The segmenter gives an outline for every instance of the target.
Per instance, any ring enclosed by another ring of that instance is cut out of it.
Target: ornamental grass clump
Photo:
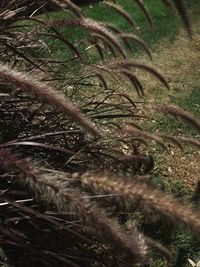
[[[167,248],[136,227],[134,219],[129,227],[121,221],[123,214],[134,214],[138,208],[141,213],[165,219],[175,226],[189,228],[193,234],[199,238],[200,226],[200,214],[198,209],[153,188],[150,183],[155,160],[149,149],[153,142],[168,151],[172,142],[182,149],[188,144],[200,147],[199,141],[195,137],[173,136],[162,133],[153,133],[144,129],[143,119],[150,117],[142,111],[141,100],[145,93],[144,86],[137,72],[141,70],[150,74],[169,90],[168,80],[151,63],[147,64],[131,56],[131,43],[136,41],[152,60],[148,45],[138,36],[136,23],[131,16],[117,1],[86,1],[88,5],[97,2],[123,18],[132,29],[133,33],[124,32],[110,23],[96,21],[86,16],[80,1],[60,0],[45,1],[21,0],[0,2],[0,133],[0,168],[1,176],[0,185],[1,209],[0,232],[0,265],[5,266],[82,266],[120,266],[149,266],[153,252],[161,255],[169,266],[172,259]],[[159,105],[155,103],[151,106],[152,111],[168,114],[182,119],[198,132],[200,128],[200,122],[191,114],[173,105]],[[180,16],[187,31],[191,37],[191,28],[186,6],[182,0],[160,1]],[[153,20],[144,1],[135,1],[145,16],[148,23],[153,27]],[[72,36],[78,28],[80,35],[77,39]],[[63,49],[62,57],[58,52]],[[129,83],[129,90],[124,86]]]

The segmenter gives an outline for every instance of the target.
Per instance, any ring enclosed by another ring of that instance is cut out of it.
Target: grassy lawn
[[[151,49],[153,57],[152,64],[162,72],[170,82],[171,90],[169,91],[161,87],[159,83],[145,74],[140,74],[146,88],[146,98],[142,99],[147,103],[155,101],[161,103],[173,103],[192,113],[200,119],[200,31],[199,33],[200,23],[198,11],[198,7],[200,11],[200,4],[196,1],[189,1],[190,5],[194,5],[192,16],[194,24],[194,40],[189,43],[186,33],[180,29],[180,21],[163,6],[159,0],[148,0],[147,4],[154,21],[154,29],[150,28],[141,12],[131,0],[119,1],[132,17],[137,25],[139,35],[148,45]],[[156,154],[157,164],[155,173],[151,180],[152,186],[165,191],[194,204],[194,192],[197,182],[200,181],[200,154],[198,149],[194,150],[190,148],[186,148],[186,155],[174,146],[170,146],[170,153],[162,152]],[[187,259],[190,258],[196,261],[200,259],[200,243],[188,232],[183,232],[181,228],[173,232],[171,223],[166,230],[166,223],[159,218],[155,218],[150,213],[149,217],[144,217],[140,214],[134,214],[134,219],[138,220],[138,228],[152,237],[158,240],[170,249],[173,253],[173,267],[187,266]],[[147,128],[155,132],[159,130],[176,136],[187,133],[196,137],[197,133],[188,126],[180,121],[175,120],[169,116],[164,116],[153,114],[154,118],[154,124],[146,125]],[[107,7],[97,4],[94,6],[84,8],[84,12],[91,18],[101,21],[111,22],[120,29],[127,32],[133,32],[133,28],[130,25],[127,29],[127,22],[116,13]],[[85,31],[74,28],[62,33],[67,37],[74,42],[78,44],[86,33]],[[56,57],[68,59],[69,55],[65,46],[59,42],[53,42]],[[158,267],[167,266],[165,261],[156,257],[151,266]],[[137,46],[133,46],[138,56],[145,60]],[[59,14],[55,13],[55,17],[66,16],[66,13]],[[197,205],[200,198],[197,195]],[[175,263],[179,261],[179,266]]]
[[[199,13],[200,3],[194,2],[196,8],[192,11],[194,41],[188,41],[186,34],[181,30],[174,40],[173,44],[170,43],[168,37],[160,39],[152,48],[153,59],[153,64],[166,76],[172,88],[168,91],[161,87],[160,84],[145,75],[140,74],[146,86],[146,104],[156,101],[158,103],[169,103],[177,105],[186,110],[194,114],[196,118],[200,118],[200,30],[199,32],[200,20]],[[199,207],[200,202],[199,191],[195,191],[200,180],[200,152],[198,148],[185,147],[185,154],[171,144],[169,148],[169,153],[155,149],[156,165],[154,175],[151,180],[152,186],[174,195],[179,198]],[[200,243],[191,234],[180,229],[171,232],[171,224],[167,230],[166,227],[162,228],[163,221],[150,215],[148,218],[140,218],[138,225],[142,230],[161,242],[173,252],[173,266],[181,267],[182,266],[190,266],[186,259],[190,258],[197,262],[200,258]],[[188,125],[178,120],[173,119],[171,116],[167,116],[152,114],[155,123],[146,124],[147,129],[153,132],[166,132],[175,136],[184,135],[192,136],[199,138],[199,134]],[[152,266],[159,267],[167,265],[163,261],[156,258],[152,261]],[[162,229],[158,232],[157,228]]]
[[[143,100],[147,102],[155,101],[161,103],[173,103],[193,113],[196,117],[200,118],[200,44],[199,28],[200,23],[197,19],[199,15],[197,11],[200,5],[197,1],[189,1],[189,4],[195,6],[192,11],[192,17],[194,25],[194,40],[189,42],[185,31],[181,30],[180,21],[163,6],[159,0],[148,0],[147,4],[154,22],[154,28],[151,29],[142,13],[131,0],[124,1],[122,0],[120,2],[129,13],[137,24],[139,36],[146,42],[151,49],[153,57],[152,64],[162,72],[170,82],[171,90],[168,91],[159,85],[161,84],[144,74],[140,73],[141,78],[146,88],[146,98]],[[194,150],[188,147],[186,149],[185,154],[173,146],[170,146],[170,153],[162,152],[156,150],[155,154],[157,165],[154,175],[151,180],[152,186],[158,188],[194,204],[194,191],[197,183],[200,179],[200,155],[198,149]],[[139,213],[133,216],[138,223],[138,228],[148,235],[164,244],[173,254],[173,266],[179,267],[184,266],[189,266],[186,259],[190,258],[196,261],[200,259],[200,243],[188,232],[184,232],[181,228],[177,230],[173,231],[171,223],[166,230],[166,223],[159,218],[152,216],[144,217]],[[167,132],[176,136],[183,134],[194,135],[198,134],[187,125],[168,116],[154,115],[154,124],[146,125],[149,130],[156,131]],[[131,26],[127,27],[127,22],[116,13],[107,7],[97,4],[95,6],[87,7],[83,10],[89,17],[99,21],[104,21],[111,22],[120,29],[126,32],[135,32]],[[79,29],[75,29],[62,33],[69,37],[74,41],[78,43],[86,33]],[[163,267],[167,264],[163,259],[156,256],[151,264],[154,267]],[[146,60],[140,48],[134,45],[133,50],[141,59]],[[64,50],[60,49],[59,56],[63,56]],[[200,203],[198,198],[196,204]],[[130,218],[128,223],[132,223]],[[179,261],[179,265],[175,264]]]
[[[127,21],[115,11],[105,5],[100,4],[96,4],[91,6],[87,6],[83,8],[85,14],[89,17],[95,20],[113,23],[116,27],[125,32],[137,33],[148,45],[150,47],[154,44],[160,40],[164,38],[168,38],[168,40],[173,40],[177,33],[180,25],[179,19],[166,9],[163,5],[159,0],[147,0],[147,6],[152,16],[153,21],[154,25],[153,28],[150,27],[142,12],[138,7],[132,0],[128,0],[124,1],[120,0],[119,3],[121,3],[123,7],[130,15],[136,24],[137,31],[129,24],[127,28]],[[71,28],[63,28],[61,31],[62,34],[76,45],[83,51],[85,46],[80,41],[87,35],[86,31],[77,27],[73,27]],[[55,56],[60,59],[69,59],[71,55],[63,42],[53,40],[49,39],[48,41],[53,49]],[[49,20],[57,18],[59,19],[68,17],[68,12],[54,12],[47,19]],[[135,44],[131,44],[134,52],[142,51],[143,52],[142,48]],[[96,54],[92,54],[89,60],[94,61],[98,58]]]
[[[84,7],[83,10],[86,15],[90,18],[99,21],[107,22],[111,23],[124,32],[135,33],[142,39],[143,39],[148,46],[150,48],[163,39],[173,42],[180,29],[180,20],[162,4],[160,0],[149,0],[145,2],[153,21],[153,27],[150,27],[143,13],[134,1],[130,0],[122,1],[124,0],[119,0],[118,3],[121,4],[136,24],[136,29],[130,25],[128,25],[126,20],[110,7],[97,3],[93,5]],[[67,39],[77,46],[78,46],[84,57],[85,55],[84,49],[86,45],[81,42],[88,35],[87,31],[78,27],[69,27],[67,28],[61,28],[60,31]],[[55,58],[63,60],[69,60],[72,56],[64,43],[58,40],[54,40],[48,37],[44,39],[46,40],[52,48]],[[68,12],[64,11],[62,12],[55,12],[45,18],[49,20],[65,18],[69,17]],[[134,43],[131,43],[133,53],[137,53],[133,56],[137,56],[141,51],[143,54],[143,49],[138,45]],[[93,62],[100,58],[96,53],[90,53],[88,60]],[[187,1],[189,6],[197,3],[197,0],[190,1]],[[77,69],[77,64],[72,64],[72,68]]]
[[[200,118],[200,40],[199,29],[200,23],[198,10],[200,10],[200,5],[198,1],[189,1],[189,5],[193,6],[191,15],[193,23],[194,36],[194,40],[189,42],[186,34],[182,29],[180,32],[180,23],[178,19],[171,14],[161,5],[159,1],[148,1],[148,8],[151,12],[154,22],[154,28],[150,29],[141,12],[133,5],[133,1],[120,1],[124,8],[132,15],[138,26],[138,32],[152,50],[153,60],[152,64],[162,72],[170,82],[171,90],[168,91],[160,86],[160,84],[144,74],[140,74],[146,88],[146,97],[144,101],[150,102],[155,101],[159,103],[172,103],[192,113],[198,118]],[[170,149],[169,153],[157,151],[155,156],[157,161],[156,169],[151,181],[153,187],[159,188],[185,201],[188,201],[198,206],[200,199],[198,195],[194,193],[198,181],[200,181],[200,154],[198,148],[185,147],[185,154],[175,147],[170,145]],[[166,223],[151,214],[147,217],[143,217],[140,213],[136,213],[132,219],[138,221],[138,228],[151,237],[158,240],[172,251],[173,267],[190,266],[186,259],[190,258],[197,262],[200,258],[200,243],[189,232],[185,232],[180,228],[174,231],[171,224],[166,230]],[[185,135],[198,137],[196,131],[181,121],[178,121],[169,116],[154,115],[154,123],[146,127],[154,131],[159,131],[175,135]],[[94,19],[112,22],[121,29],[128,32],[132,31],[132,27],[128,27],[123,18],[119,19],[119,15],[110,12],[109,8],[98,5],[97,9],[92,7],[85,10],[86,14]],[[160,267],[166,266],[166,262],[155,257],[150,266]],[[139,56],[145,61],[145,58],[137,47],[134,47]],[[131,225],[131,218],[129,222]]]
[[[174,37],[178,30],[178,24],[179,26],[178,19],[174,15],[167,10],[159,0],[152,0],[146,1],[147,7],[152,17],[154,24],[154,28],[150,29],[149,25],[143,14],[134,1],[129,0],[125,1],[121,0],[117,2],[119,2],[127,12],[131,15],[132,19],[136,22],[137,27],[139,36],[150,46],[159,40],[165,37],[172,38]],[[106,6],[102,6],[101,4],[98,4],[93,7],[85,9],[85,13],[90,17],[96,20],[103,21],[107,21],[112,23],[122,30],[128,32],[134,32],[133,27],[127,27],[127,22],[114,11]]]

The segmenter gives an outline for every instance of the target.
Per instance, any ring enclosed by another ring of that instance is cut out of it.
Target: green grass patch
[[[163,38],[168,38],[169,40],[173,40],[178,31],[180,23],[178,18],[168,10],[165,7],[159,0],[151,0],[147,1],[147,5],[149,12],[153,18],[154,26],[152,29],[147,22],[147,21],[139,7],[131,0],[124,1],[120,0],[119,2],[123,7],[130,15],[136,23],[137,27],[137,31],[130,25],[128,24],[126,20],[115,11],[107,6],[100,3],[89,6],[83,7],[83,12],[90,18],[99,21],[107,22],[111,23],[124,32],[135,33],[139,35],[139,37],[145,41],[149,47],[151,46]],[[63,27],[60,31],[65,37],[82,51],[85,47],[81,41],[82,39],[86,39],[88,35],[87,31],[84,30],[79,27]],[[59,59],[68,59],[72,56],[69,50],[63,42],[55,40],[49,38],[44,40],[51,45],[54,56]],[[52,14],[44,19],[51,21],[55,19],[69,18],[69,14],[66,10],[61,12],[57,12],[51,13]],[[136,57],[139,51],[143,53],[143,49],[136,44],[132,43],[133,52],[136,52]],[[95,52],[90,54],[88,60],[94,62],[99,58]]]
[[[173,118],[172,116],[168,115],[161,115],[156,118],[156,122],[154,126],[154,128],[170,133],[177,134],[179,134],[187,132],[191,134],[195,134],[196,132],[192,127],[181,120]],[[199,86],[195,86],[192,90],[189,95],[183,98],[179,98],[179,93],[172,96],[169,102],[178,106],[189,112],[191,112],[195,117],[200,119],[200,88]]]
[[[154,28],[152,30],[149,26],[146,19],[141,11],[138,7],[133,1],[129,0],[126,1],[120,0],[119,3],[131,16],[136,23],[138,28],[138,33],[141,38],[150,46],[154,44],[159,40],[165,37],[172,38],[174,37],[178,30],[179,23],[177,18],[170,12],[165,7],[159,0],[150,0],[146,2],[147,7],[153,19],[154,24]],[[85,13],[90,17],[95,20],[102,21],[106,21],[112,23],[120,29],[126,32],[134,32],[134,28],[127,24],[127,23],[123,17],[119,16],[119,14],[108,7],[100,4],[96,4],[90,8],[85,8]]]
[[[162,216],[155,216],[153,212],[150,211],[149,214],[143,215],[139,208],[131,218],[136,224],[138,229],[144,233],[151,238],[157,241],[165,246],[172,254],[172,267],[189,267],[187,259],[193,259],[196,263],[200,258],[200,241],[193,236],[189,230],[183,229],[180,225],[172,223]],[[177,180],[169,180],[160,173],[154,175],[151,179],[151,183],[152,187],[159,189],[164,192],[171,195],[187,203],[189,202],[194,204],[198,207],[197,201],[194,202],[194,197],[195,193],[186,185],[182,182]],[[166,260],[158,253],[154,251],[151,255],[151,267],[162,267],[166,266]]]

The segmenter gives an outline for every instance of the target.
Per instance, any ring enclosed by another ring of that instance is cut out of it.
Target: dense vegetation
[[[185,203],[164,192],[162,177],[154,174],[155,159],[151,152],[152,146],[170,151],[170,142],[182,149],[186,143],[200,148],[197,134],[200,130],[200,121],[191,114],[174,105],[153,104],[150,109],[146,109],[143,99],[145,92],[140,76],[141,72],[151,75],[168,89],[169,84],[166,78],[155,68],[139,60],[139,55],[143,50],[151,60],[151,52],[143,39],[150,45],[165,36],[172,39],[180,27],[179,19],[188,34],[188,39],[192,34],[186,6],[182,0],[148,1],[147,6],[140,0],[128,1],[89,1],[92,6],[81,7],[68,0],[38,1],[13,0],[0,2],[0,101],[0,169],[1,173],[0,192],[1,201],[0,242],[0,258],[2,266],[131,266],[186,266],[186,252],[195,257],[199,254],[200,217],[198,205],[199,201],[199,184],[195,193],[183,190],[177,183],[174,187],[175,194],[185,198]],[[170,133],[154,133],[151,124],[151,115],[156,113],[164,118],[169,115],[182,120],[192,129],[189,136],[177,136]],[[184,247],[176,246],[179,242],[184,242]]]

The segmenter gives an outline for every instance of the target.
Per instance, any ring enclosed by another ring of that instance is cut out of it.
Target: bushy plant
[[[154,250],[159,251],[170,264],[170,254],[166,248],[136,229],[134,225],[127,230],[125,225],[121,225],[119,213],[133,212],[139,209],[147,213],[151,212],[176,224],[188,226],[194,233],[200,235],[200,212],[170,196],[155,190],[149,184],[150,173],[154,166],[154,160],[148,149],[152,141],[167,150],[167,141],[175,143],[181,148],[187,143],[200,147],[200,143],[194,138],[175,137],[161,133],[151,133],[144,130],[141,123],[148,116],[136,98],[144,95],[144,88],[138,76],[138,70],[148,72],[169,88],[168,82],[156,68],[131,57],[132,49],[131,42],[138,42],[151,59],[151,54],[146,44],[137,36],[137,26],[130,15],[115,1],[106,1],[102,3],[124,18],[133,29],[133,33],[123,32],[112,24],[94,21],[86,16],[80,7],[70,0],[35,1],[12,0],[0,2],[0,91],[1,102],[0,109],[1,132],[0,139],[1,188],[0,256],[3,266],[137,266],[149,266],[149,251]],[[192,115],[173,105],[155,105],[150,108],[152,112],[166,113],[184,120],[200,132],[200,122]],[[191,31],[186,8],[182,0],[162,0],[170,10],[179,14],[190,37]],[[144,1],[136,1],[151,26],[153,22]],[[124,84],[129,82],[136,93],[131,95]],[[87,1],[94,4],[99,1]],[[66,53],[59,52],[66,49]]]

